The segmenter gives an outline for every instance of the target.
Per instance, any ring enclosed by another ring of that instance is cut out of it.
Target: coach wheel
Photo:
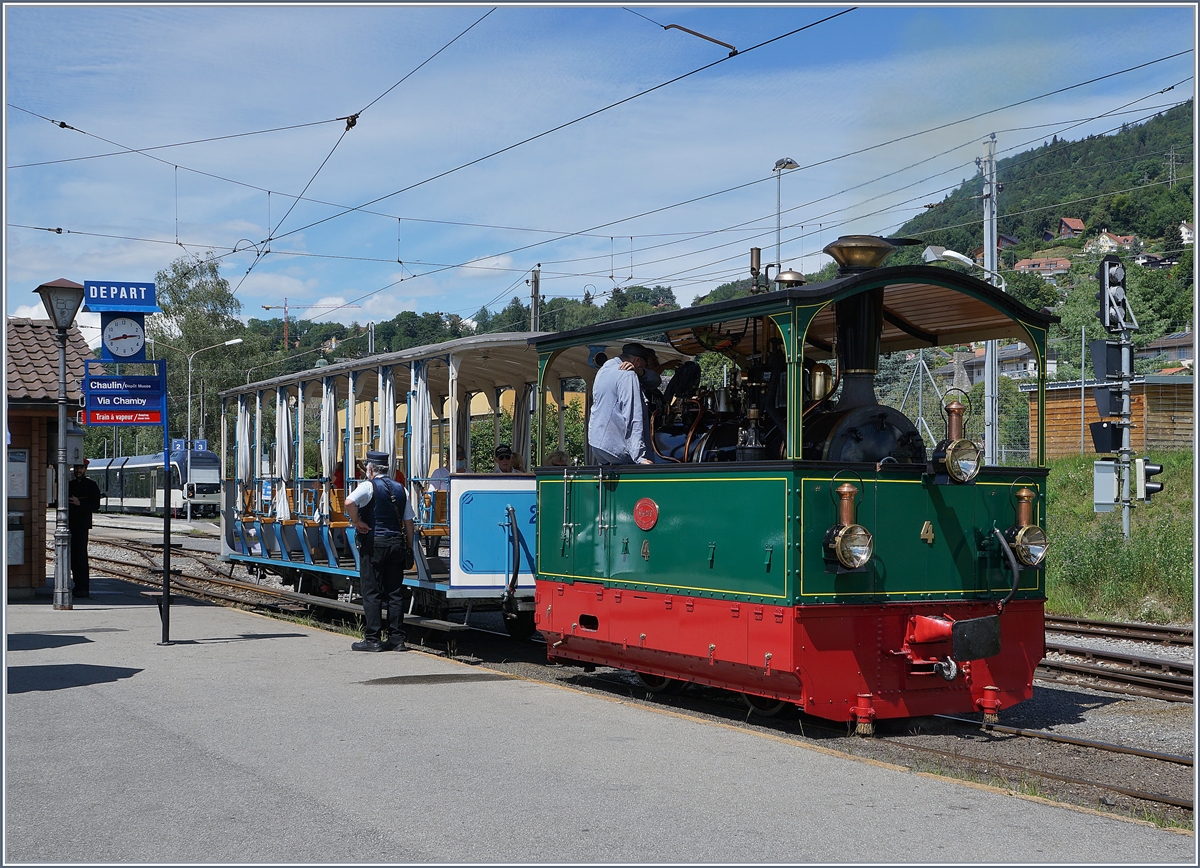
[[[742,693],[743,698],[750,710],[756,715],[764,717],[772,717],[777,715],[790,704],[785,700],[764,697],[747,693]]]
[[[685,682],[664,676],[638,672],[635,673],[639,683],[649,692],[655,694],[671,694],[679,692],[685,686]]]
[[[534,619],[534,611],[518,611],[514,617],[510,617],[506,612],[503,619],[506,629],[510,636],[515,639],[526,639],[531,637],[536,630]]]

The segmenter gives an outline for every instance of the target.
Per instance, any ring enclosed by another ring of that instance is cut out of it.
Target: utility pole
[[[288,333],[288,299],[284,297],[282,305],[261,305],[264,310],[278,309],[282,308],[283,312],[283,346],[285,353],[289,350]],[[316,304],[312,305],[300,305],[300,309],[342,309],[359,308],[358,304]]]
[[[540,330],[540,262],[534,270],[532,270],[530,283],[531,289],[531,331],[536,332]]]
[[[997,195],[999,188],[996,179],[995,147],[997,138],[993,132],[987,143],[987,154],[982,163],[983,182],[984,224],[983,230],[984,257],[983,268],[989,273],[988,280],[995,285],[997,269]],[[989,339],[985,345],[984,386],[984,444],[985,464],[995,465],[998,461],[998,341]]]

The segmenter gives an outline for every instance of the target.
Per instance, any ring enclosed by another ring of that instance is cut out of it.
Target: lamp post
[[[789,157],[777,160],[773,169],[777,177],[777,226],[776,265],[777,274],[782,269],[781,260],[781,226],[780,222],[781,216],[781,179],[783,171],[799,168],[799,164]]]
[[[992,465],[998,462],[998,347],[996,340],[990,340],[985,343],[984,378],[984,420],[985,424],[984,451],[985,462]],[[935,246],[925,248],[923,257],[926,262],[940,261],[950,261],[980,269],[989,275],[993,284],[1006,293],[1006,281],[998,272],[980,265],[969,257],[955,251]]]
[[[185,440],[185,447],[187,451],[187,460],[186,465],[188,481],[187,485],[192,485],[191,472],[192,439],[193,435],[192,428],[192,384],[193,360],[196,355],[207,350],[223,346],[230,346],[242,343],[243,338],[236,338],[196,350],[188,355],[188,399],[187,428]],[[191,498],[186,496],[186,520],[191,521]]]
[[[57,487],[57,505],[55,535],[55,563],[53,609],[69,610],[73,608],[69,574],[70,546],[70,532],[68,526],[67,429],[67,408],[66,359],[67,331],[72,324],[84,297],[84,286],[62,279],[41,285],[35,290],[40,296],[51,320],[57,330],[59,362]]]

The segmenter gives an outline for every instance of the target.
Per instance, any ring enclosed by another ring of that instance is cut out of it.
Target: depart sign
[[[154,313],[161,310],[156,303],[155,283],[151,282],[107,281],[86,280],[84,284],[85,292],[83,310],[91,312],[99,312],[108,311]]]

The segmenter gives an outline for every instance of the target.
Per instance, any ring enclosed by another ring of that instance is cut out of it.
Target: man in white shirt
[[[364,615],[364,640],[352,644],[353,651],[375,651],[406,650],[403,628],[405,601],[403,575],[407,549],[414,544],[414,514],[403,486],[387,478],[388,455],[384,452],[368,451],[366,457],[366,478],[346,497],[346,513],[356,531],[355,538],[359,553],[360,575]],[[386,642],[382,640],[382,603],[386,596],[388,610],[388,634]]]

